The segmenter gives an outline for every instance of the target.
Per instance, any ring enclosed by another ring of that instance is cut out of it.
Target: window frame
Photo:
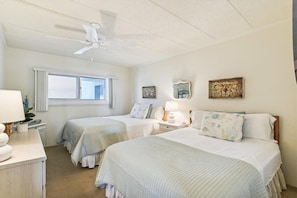
[[[108,105],[109,103],[110,97],[110,93],[112,90],[109,84],[109,79],[111,79],[107,77],[93,76],[83,75],[79,75],[63,73],[52,72],[48,72],[47,76],[48,75],[61,76],[77,77],[76,90],[77,94],[76,98],[70,98],[72,99],[66,98],[49,98],[48,96],[49,105],[83,105],[90,104]],[[80,82],[81,84],[81,78],[85,78],[102,79],[106,82],[103,83],[105,84],[104,89],[104,99],[81,99],[81,87]],[[49,89],[49,84],[48,87]]]
[[[106,90],[109,88],[106,86],[108,79],[109,78],[96,77],[84,76],[80,76],[78,81],[79,85],[78,84],[79,88],[79,99],[82,100],[105,100],[108,94],[107,95],[107,91],[109,94],[109,90]],[[82,98],[82,78],[96,79],[100,80],[104,80],[104,90],[103,99],[99,99],[101,98],[97,99],[96,98],[94,99],[86,99]]]
[[[80,97],[80,91],[79,86],[80,88],[79,81],[79,77],[74,75],[60,74],[48,73],[48,99],[50,100],[54,99],[52,100],[72,100],[79,99]],[[75,97],[71,98],[70,97],[68,98],[57,98],[59,97],[55,98],[56,97],[50,98],[49,93],[50,89],[49,87],[50,85],[49,76],[64,77],[76,79],[75,91],[76,93],[75,92]]]

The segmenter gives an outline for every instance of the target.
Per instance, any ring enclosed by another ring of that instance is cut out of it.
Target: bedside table
[[[181,123],[172,123],[164,122],[160,122],[159,125],[160,125],[159,127],[160,133],[165,132],[166,132],[177,129],[187,127],[187,124]]]

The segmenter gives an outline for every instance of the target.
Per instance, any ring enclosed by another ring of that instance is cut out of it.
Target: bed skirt
[[[80,162],[81,163],[81,167],[94,168],[95,166],[99,166],[101,163],[103,159],[104,151],[101,152],[97,154],[89,155],[82,158]]]
[[[282,190],[286,190],[287,189],[285,179],[282,171],[280,167],[279,169],[272,179],[266,187],[267,190],[270,198],[281,198],[281,194]]]
[[[287,189],[285,179],[282,171],[280,167],[279,169],[275,175],[266,187],[266,189],[270,198],[281,198],[281,194],[282,190],[286,190]],[[107,184],[105,188],[105,196],[109,198],[124,198],[124,196],[111,185]]]
[[[101,153],[89,155],[84,157],[80,160],[81,166],[82,167],[93,168],[101,163],[101,160],[102,162],[104,152],[99,152]],[[70,143],[66,141],[64,143],[64,147],[66,147],[66,148],[71,155],[72,152],[72,147]]]

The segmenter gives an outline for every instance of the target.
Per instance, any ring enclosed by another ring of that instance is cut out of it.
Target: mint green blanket
[[[76,166],[80,160],[85,156],[98,153],[105,150],[109,146],[115,143],[127,140],[126,126],[123,122],[106,118],[98,117],[89,117],[91,118],[73,119],[68,121],[65,126],[63,130],[63,139],[71,143],[72,147],[71,156],[71,160]]]
[[[268,196],[264,183],[260,174],[252,165],[242,161],[213,154],[155,136],[147,137],[128,141],[115,144],[107,148],[100,168],[97,174],[95,184],[98,188],[107,184],[111,184],[126,197],[145,197],[149,198],[153,197],[188,198],[192,197],[215,198],[243,198],[245,197],[264,198]]]

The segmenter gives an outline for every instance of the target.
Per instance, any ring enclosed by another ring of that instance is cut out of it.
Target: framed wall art
[[[145,86],[147,87],[142,87],[142,98],[156,98],[156,87],[154,86]]]
[[[236,78],[223,79],[215,80],[210,80],[209,83],[209,98],[243,98],[243,79],[242,77],[238,77]]]

